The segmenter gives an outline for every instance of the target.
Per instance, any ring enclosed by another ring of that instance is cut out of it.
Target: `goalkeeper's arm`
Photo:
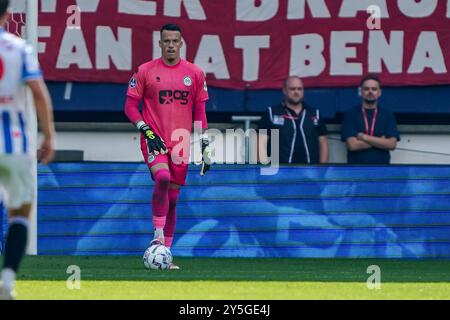
[[[151,129],[142,119],[142,117],[139,111],[139,104],[141,100],[129,95],[128,94],[125,106],[125,113],[128,118],[143,134],[146,140],[147,145],[149,154],[159,155],[159,153],[163,154],[167,153],[167,149],[163,140],[157,135]]]
[[[197,102],[194,107],[194,128],[203,132],[201,140],[201,147],[202,155],[201,168],[200,175],[204,175],[210,169],[211,161],[211,150],[209,144],[209,140],[207,136],[204,132],[207,128],[206,107],[206,101]]]
[[[209,140],[206,134],[203,134],[201,140],[202,158],[200,175],[205,175],[208,170],[210,170],[211,162],[211,149],[209,145]]]
[[[164,154],[168,152],[164,142],[162,138],[155,134],[153,130],[143,121],[139,120],[135,125],[143,134],[147,144],[149,154],[153,154],[156,155],[160,154]]]

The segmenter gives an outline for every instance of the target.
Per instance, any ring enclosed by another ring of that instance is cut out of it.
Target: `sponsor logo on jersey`
[[[189,86],[188,87],[192,85],[192,80],[189,76],[185,76],[183,80],[185,86]]]
[[[136,86],[136,80],[133,76],[133,79],[132,77],[129,83],[130,88],[135,88]]]
[[[206,80],[204,82],[204,91],[208,92],[206,91],[208,91]]]
[[[159,91],[159,100],[160,104],[171,104],[175,101],[179,101],[181,105],[185,105],[188,103],[189,91],[173,90],[175,91],[169,90],[163,90]]]
[[[0,96],[0,104],[7,104],[12,102],[13,100],[14,102],[14,97],[12,96]]]

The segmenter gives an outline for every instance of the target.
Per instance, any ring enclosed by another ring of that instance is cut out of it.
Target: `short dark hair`
[[[285,79],[283,83],[283,88],[287,88],[287,85],[290,79],[297,79],[301,81],[303,84],[303,80],[300,76],[292,75],[294,76],[289,76],[286,78]]]
[[[10,2],[9,0],[0,0],[0,16],[2,16],[6,13],[8,8],[9,8]]]
[[[381,87],[381,81],[379,77],[380,76],[378,76],[374,74],[371,74],[367,75],[362,79],[360,83],[360,87],[362,87],[366,81],[372,80],[377,81],[380,87]]]
[[[162,26],[160,31],[161,37],[164,30],[171,31],[176,31],[180,32],[180,36],[182,32],[180,27],[178,25],[171,23],[169,23]]]

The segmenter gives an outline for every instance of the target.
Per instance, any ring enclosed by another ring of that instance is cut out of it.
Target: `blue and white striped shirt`
[[[26,154],[30,153],[29,141],[30,131],[27,124],[30,116],[27,105],[26,82],[32,80],[42,78],[42,73],[37,60],[34,55],[32,47],[26,44],[26,42],[18,37],[5,31],[4,29],[0,28],[0,154]]]

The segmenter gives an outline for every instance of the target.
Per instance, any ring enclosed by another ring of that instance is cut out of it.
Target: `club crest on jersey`
[[[189,76],[185,76],[183,80],[185,86],[189,86],[188,87],[192,85],[192,80]]]
[[[130,88],[135,88],[136,86],[136,79],[134,78],[132,78],[129,83]]]
[[[149,154],[147,160],[149,164],[155,161],[156,158],[154,154]]]

